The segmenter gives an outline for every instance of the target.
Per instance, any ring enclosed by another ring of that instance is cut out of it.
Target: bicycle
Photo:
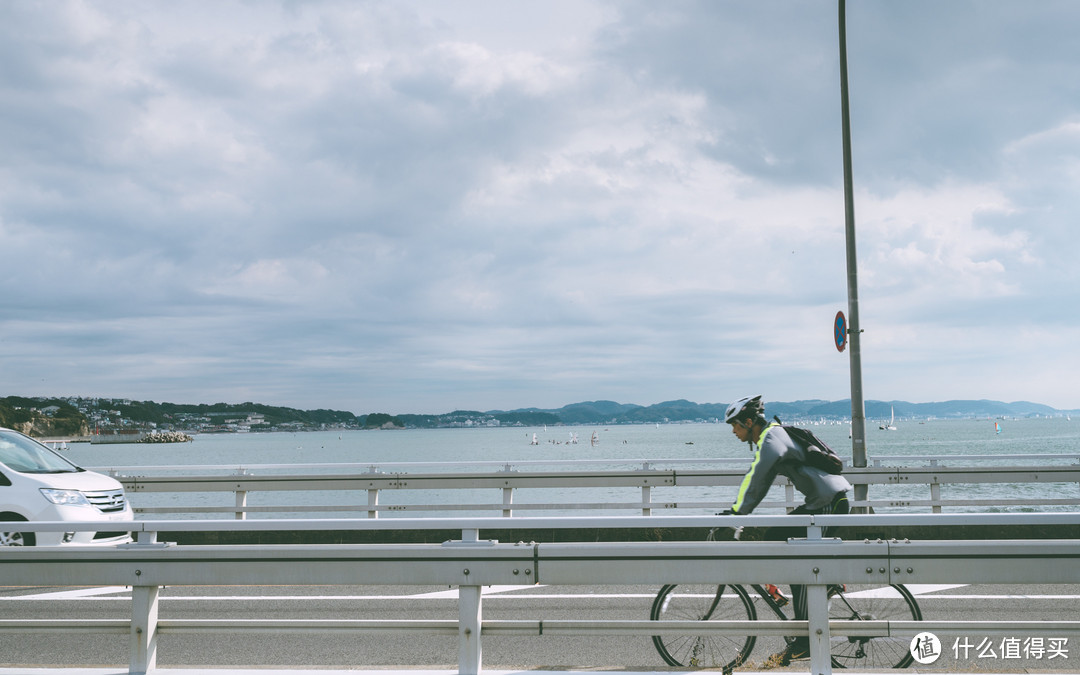
[[[736,584],[704,585],[668,584],[661,588],[653,602],[650,614],[650,620],[710,621],[755,621],[758,616],[755,600],[743,586]],[[829,620],[922,620],[921,611],[914,597],[907,588],[899,584],[859,585],[847,584],[842,586],[833,585],[828,588]],[[737,636],[714,633],[699,635],[651,636],[655,647],[667,665],[688,668],[719,668],[726,674],[747,662],[758,638],[754,635]],[[914,661],[908,647],[913,634],[905,636],[832,636],[830,647],[832,666],[838,668],[905,668]],[[782,608],[785,603],[778,602],[763,584],[750,584],[751,588],[778,620],[793,620]],[[708,534],[711,541],[714,537],[715,529]]]

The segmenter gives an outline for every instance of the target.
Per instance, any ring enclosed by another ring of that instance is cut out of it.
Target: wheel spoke
[[[832,595],[829,600],[830,620],[857,620],[900,621],[921,620],[921,613],[916,602],[907,589],[900,586],[880,585],[876,586],[848,585],[845,589]],[[835,635],[831,641],[831,653],[834,666],[846,668],[903,668],[911,664],[913,660],[909,652],[910,641],[915,635],[891,633],[887,636],[865,637]]]
[[[664,586],[654,601],[651,616],[652,620],[707,621],[732,621],[747,622],[756,619],[756,611],[744,588],[737,586],[693,585]],[[756,637],[713,634],[680,636],[658,635],[653,637],[654,645],[665,662],[675,667],[718,668],[728,672],[746,661],[755,642]]]

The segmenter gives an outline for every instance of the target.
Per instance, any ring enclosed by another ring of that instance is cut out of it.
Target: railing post
[[[236,491],[236,501],[235,506],[236,510],[235,515],[235,520],[244,520],[246,519],[247,493],[246,491]]]
[[[643,516],[651,516],[651,508],[647,505],[651,504],[651,486],[646,485],[641,487],[641,500],[643,504],[642,513]],[[643,464],[642,471],[649,471],[651,467],[650,462],[644,462]]]
[[[502,489],[503,497],[503,502],[504,508],[502,512],[503,517],[512,517],[512,510],[510,507],[513,502],[513,487],[505,487]]]
[[[460,585],[458,589],[459,597],[459,675],[479,675],[482,660],[481,628],[482,624],[481,585]],[[460,542],[448,542],[449,545],[470,546],[490,545],[495,542],[480,542],[478,529],[463,529]],[[467,578],[471,572],[466,568],[462,572]]]
[[[482,658],[481,633],[482,615],[480,586],[459,586],[459,675],[479,675]]]
[[[367,513],[369,518],[378,518],[378,512],[377,508],[379,499],[379,490],[376,488],[370,488],[366,491],[367,493],[368,509]],[[379,468],[375,465],[370,465],[368,473],[375,474],[379,473]]]
[[[239,485],[238,488],[235,492],[235,520],[246,520],[246,513],[245,509],[247,505],[247,491],[239,489]],[[239,467],[235,473],[236,475],[241,476],[246,475],[246,471],[243,467]]]
[[[942,511],[940,502],[941,500],[941,486],[936,477],[930,484],[930,489],[932,505],[932,513],[941,513]],[[930,466],[937,466],[938,462],[937,459],[930,459]]]
[[[377,508],[379,500],[379,489],[367,489],[368,505],[368,518],[378,518],[378,512]]]
[[[814,584],[806,587],[807,599],[810,658],[810,675],[831,675],[830,633],[827,594],[827,586],[822,584]]]
[[[130,631],[130,657],[129,672],[133,675],[143,675],[156,668],[157,628],[160,587],[155,585],[139,585],[135,582],[132,586],[132,617]],[[137,536],[137,545],[156,545],[156,532],[139,532]],[[141,570],[135,570],[136,577],[141,576]]]
[[[502,513],[503,517],[512,517],[512,510],[510,506],[513,502],[513,494],[514,488],[509,486],[502,488],[502,493],[504,509]],[[513,467],[508,463],[504,468],[504,472],[513,472]]]

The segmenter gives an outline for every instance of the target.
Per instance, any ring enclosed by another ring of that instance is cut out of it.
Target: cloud
[[[832,348],[831,317],[847,304],[835,9],[815,3],[497,3],[344,3],[328,2],[123,5],[96,1],[0,5],[0,365],[9,394],[110,395],[185,402],[255,400],[282,405],[405,412],[549,406],[599,397],[646,404],[676,397],[718,402],[752,389],[780,399],[847,397],[847,359]],[[1030,344],[1065,346],[1077,323],[1063,308],[1076,305],[1077,121],[1068,83],[1076,80],[1076,41],[1061,39],[1077,10],[1068,4],[871,2],[848,8],[860,293],[868,397],[940,400],[946,396],[1032,400],[1075,407],[1064,377],[1076,360]]]

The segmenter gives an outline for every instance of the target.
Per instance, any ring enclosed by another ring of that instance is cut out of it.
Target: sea
[[[529,470],[660,468],[715,468],[719,459],[727,466],[749,466],[753,452],[733,436],[728,425],[719,423],[454,428],[391,430],[336,430],[305,432],[197,434],[192,442],[171,444],[71,444],[65,455],[80,466],[121,475],[206,474],[234,473],[240,467],[251,473],[361,473],[374,469],[394,473],[489,472],[506,469]],[[945,465],[1023,465],[1080,463],[1080,418],[1043,417],[1010,419],[896,419],[895,430],[880,430],[880,421],[867,421],[867,460],[889,466],[926,465],[932,458]],[[426,504],[434,508],[423,513],[407,510],[380,513],[380,517],[433,515],[499,515],[499,511],[445,511],[440,504],[501,504],[501,490],[455,490],[453,495],[414,490],[381,490],[379,504]],[[1001,485],[944,485],[941,496],[951,499],[1080,499],[1080,483],[1028,483]],[[586,497],[581,488],[517,490],[515,504],[565,504],[592,501],[639,502],[638,488],[588,488]],[[709,503],[696,510],[679,509],[677,513],[708,514],[734,499],[734,487],[689,488],[654,488],[652,500]],[[248,505],[343,504],[367,505],[365,491],[323,493],[251,493]],[[232,493],[129,494],[134,507],[232,505]],[[801,421],[842,456],[851,456],[850,424]],[[1015,504],[1006,506],[946,507],[945,512],[994,511],[1074,511],[1077,506],[1049,505],[1034,507]],[[929,499],[929,488],[871,486],[871,498]],[[248,517],[353,517],[367,514],[356,511],[252,514]],[[552,508],[531,511],[519,506],[514,515],[567,515],[571,512]],[[152,517],[231,518],[231,514],[179,514]],[[602,515],[628,515],[641,511],[608,509]],[[781,490],[766,499],[783,499]]]

